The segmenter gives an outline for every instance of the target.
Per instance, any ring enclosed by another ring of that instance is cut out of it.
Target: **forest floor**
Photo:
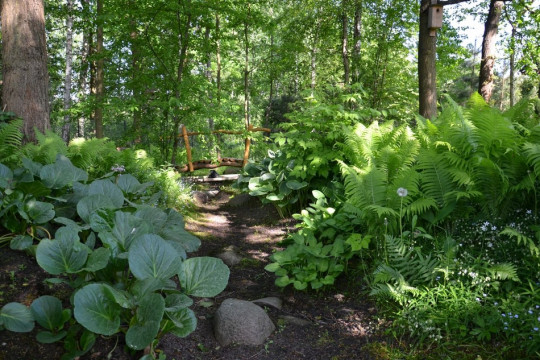
[[[188,221],[186,228],[202,240],[201,248],[193,256],[215,256],[231,246],[242,259],[239,264],[232,266],[228,287],[214,299],[197,299],[192,307],[198,318],[197,330],[184,339],[166,334],[157,348],[169,359],[183,360],[198,359],[248,360],[301,359],[385,359],[385,340],[381,331],[389,325],[378,318],[375,307],[368,299],[359,279],[349,279],[336,284],[332,289],[317,293],[297,292],[290,288],[282,289],[274,285],[275,275],[264,270],[273,251],[279,248],[279,243],[289,231],[294,230],[294,219],[280,219],[272,205],[263,206],[257,199],[215,188],[211,199],[199,204],[197,217]],[[228,298],[255,300],[266,297],[277,297],[283,301],[282,310],[269,307],[265,309],[276,326],[276,330],[262,346],[232,345],[222,348],[213,335],[212,317],[222,301]],[[37,265],[34,259],[21,252],[15,252],[4,246],[0,251],[0,304],[17,301],[28,304],[38,296],[51,294],[58,295],[59,289],[52,289],[42,283],[47,276]],[[61,344],[39,344],[35,339],[36,330],[24,335],[0,330],[0,360],[31,359],[59,359],[63,351]],[[138,359],[142,354],[127,354],[122,337],[107,337],[99,337],[93,349],[81,359]]]

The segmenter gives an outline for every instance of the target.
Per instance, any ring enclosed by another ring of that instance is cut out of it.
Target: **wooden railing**
[[[213,134],[231,134],[240,135],[246,133],[243,131],[217,130],[209,132],[188,132],[185,126],[182,126],[182,135],[186,148],[188,165],[180,166],[176,166],[176,170],[180,172],[192,172],[198,169],[212,169],[223,166],[242,167],[246,165],[248,161],[251,143],[251,139],[248,135],[245,139],[245,146],[243,159],[227,158],[228,157],[218,158],[218,163],[214,164],[211,160],[204,160],[192,161],[192,154],[189,140],[189,136],[193,136]],[[271,132],[271,129],[265,128],[253,127],[253,125],[249,125],[247,131],[252,132]]]

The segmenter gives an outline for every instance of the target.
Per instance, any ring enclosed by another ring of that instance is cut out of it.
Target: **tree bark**
[[[353,32],[353,38],[354,44],[352,56],[352,79],[353,83],[357,83],[360,78],[361,47],[362,12],[362,0],[355,0],[355,10]]]
[[[346,87],[349,83],[350,71],[349,63],[348,46],[348,27],[347,4],[347,0],[342,0],[342,56],[344,71],[344,84]]]
[[[135,143],[141,143],[141,120],[142,112],[140,107],[142,106],[142,97],[140,87],[137,82],[141,69],[140,60],[140,52],[138,40],[139,35],[137,29],[137,22],[135,17],[130,13],[129,25],[130,29],[131,64],[131,68],[132,72],[131,77],[131,88],[136,107],[133,111],[133,120],[132,129],[134,137],[133,138]],[[130,11],[136,9],[136,4],[134,0],[129,0]]]
[[[510,58],[510,76],[509,83],[510,81],[509,87],[510,107],[514,106],[515,100],[514,95],[515,97],[515,80],[514,76],[515,72],[515,47],[516,29],[514,25],[512,25],[512,29],[511,36],[512,41],[511,41],[513,48],[511,51]]]
[[[249,24],[248,22],[250,14],[250,5],[248,2],[247,16],[244,22],[244,75],[244,114],[245,126],[247,130],[249,128],[250,120],[250,110],[249,87]]]
[[[178,37],[180,46],[179,61],[177,71],[177,77],[176,90],[175,94],[178,100],[181,97],[180,88],[182,82],[185,69],[187,63],[189,43],[190,39],[191,19],[192,14],[188,12],[183,33],[179,33]],[[171,158],[171,162],[174,166],[176,163],[176,155],[179,143],[179,133],[183,125],[180,124],[181,119],[178,115],[174,115],[174,127],[173,131],[174,139],[172,153]],[[180,14],[178,11],[177,16],[180,27]]]
[[[78,86],[79,90],[78,96],[80,100],[84,99],[89,82],[88,78],[88,74],[91,70],[92,65],[87,61],[90,54],[93,40],[93,34],[90,27],[83,30],[83,38],[80,51],[81,57],[81,66],[79,72]],[[84,113],[79,116],[77,124],[77,137],[85,137],[85,127],[86,119]],[[84,12],[89,12],[89,0],[82,0],[81,3]]]
[[[103,11],[103,0],[97,0],[97,20],[96,45],[96,54],[97,56],[95,86],[96,90],[96,105],[94,113],[95,135],[98,138],[104,138],[103,119],[103,110],[104,88],[104,48],[103,17],[102,19]]]
[[[217,65],[216,74],[217,99],[218,106],[221,100],[221,44],[220,21],[219,14],[216,14],[215,18],[216,30],[216,67]]]
[[[65,112],[64,117],[64,123],[62,129],[62,138],[66,144],[70,142],[71,117],[69,113],[71,107],[71,95],[72,73],[72,47],[73,41],[72,37],[73,33],[73,18],[72,11],[73,7],[72,0],[67,0],[66,4],[68,13],[66,20],[66,56],[65,79],[65,87],[63,103]]]
[[[479,86],[478,91],[487,103],[491,98],[493,90],[493,84],[495,56],[495,44],[498,27],[502,11],[504,5],[504,1],[498,0],[491,0],[489,10],[488,16],[486,20],[482,46],[482,53],[479,77]]]
[[[3,73],[2,100],[3,110],[12,112],[23,119],[23,142],[34,142],[36,138],[34,128],[42,132],[50,128],[50,122],[48,89],[47,52],[45,29],[44,7],[43,0],[2,0],[1,5],[1,18]]]
[[[419,114],[426,118],[431,119],[437,115],[437,103],[436,80],[436,36],[430,36],[428,26],[428,7],[430,0],[422,0],[420,12],[419,31],[418,56],[419,99]]]

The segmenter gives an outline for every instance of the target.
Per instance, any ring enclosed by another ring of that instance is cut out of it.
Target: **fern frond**
[[[15,119],[10,122],[0,123],[0,163],[8,165],[17,163],[21,158],[21,147],[23,136],[21,129],[24,122],[20,119]]]
[[[449,167],[443,156],[432,150],[424,150],[420,152],[417,167],[421,174],[421,187],[427,198],[433,198],[441,208],[445,205],[447,200],[447,194],[455,189]]]
[[[508,263],[503,263],[499,264],[495,264],[485,269],[490,274],[492,278],[502,280],[511,279],[509,280],[519,281],[517,274],[517,269],[516,265]]]
[[[540,255],[540,249],[534,240],[514,229],[509,227],[507,227],[499,233],[502,235],[506,235],[511,238],[516,240],[518,245],[524,245],[529,248],[529,252],[534,256],[539,257]]]

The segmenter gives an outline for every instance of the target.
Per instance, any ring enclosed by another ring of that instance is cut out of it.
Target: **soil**
[[[349,278],[338,283],[331,289],[317,293],[298,292],[291,288],[281,289],[274,285],[274,275],[264,270],[272,253],[279,248],[279,242],[289,232],[294,230],[295,220],[280,219],[274,208],[246,195],[235,195],[226,189],[215,187],[203,193],[198,206],[198,216],[188,221],[186,228],[202,239],[201,249],[190,256],[216,256],[227,248],[232,248],[242,259],[239,264],[232,266],[228,287],[214,299],[196,299],[192,308],[198,317],[197,330],[184,339],[169,334],[163,337],[157,349],[169,359],[183,360],[198,359],[248,360],[301,359],[371,359],[380,358],[372,350],[385,341],[380,331],[388,325],[377,319],[375,306],[368,301],[359,279]],[[232,345],[222,348],[213,336],[212,317],[222,301],[228,298],[255,300],[265,297],[278,297],[284,303],[281,310],[270,307],[265,308],[276,327],[276,331],[261,346]],[[69,297],[69,290],[58,286],[50,287],[42,282],[47,276],[30,256],[5,247],[0,249],[0,306],[14,300],[28,305],[37,297],[43,295],[54,295],[65,299]],[[0,360],[31,359],[60,359],[64,349],[61,344],[40,344],[35,339],[36,330],[23,334],[0,331]],[[80,359],[139,359],[143,353],[129,353],[125,346],[122,336],[98,337],[93,349]],[[293,323],[286,318],[296,320],[304,320],[304,324]]]

